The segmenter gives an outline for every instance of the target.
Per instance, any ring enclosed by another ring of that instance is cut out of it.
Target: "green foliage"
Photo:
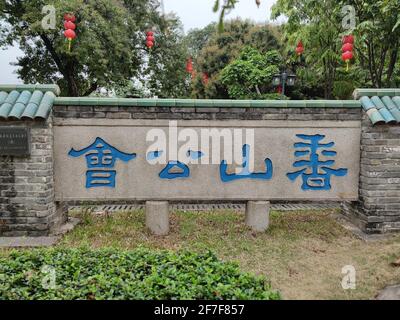
[[[195,66],[199,76],[193,82],[193,96],[197,98],[211,98],[224,99],[229,98],[228,89],[221,81],[220,73],[228,64],[239,56],[244,46],[250,46],[258,50],[262,53],[279,48],[279,43],[275,35],[279,32],[275,28],[268,25],[257,25],[247,20],[236,19],[225,23],[223,32],[212,34],[208,42],[199,53],[195,61]],[[204,85],[201,76],[204,71],[209,77],[208,85]]]
[[[153,59],[157,59],[157,64],[150,64],[153,74],[168,75],[168,79],[160,78],[156,87],[152,82],[149,89],[151,94],[172,95],[181,95],[181,87],[178,87],[178,93],[172,92],[171,88],[183,79],[176,80],[183,74],[171,74],[171,70],[178,70],[177,63],[183,63],[182,47],[179,42],[181,35],[177,34],[176,22],[166,21],[157,11],[159,4],[158,0],[40,0],[18,1],[2,1],[4,8],[0,14],[0,47],[18,43],[24,54],[17,62],[19,76],[27,83],[59,83],[63,95],[78,96],[86,96],[101,88],[113,91],[126,84],[131,79],[144,83],[147,79],[143,78],[144,69],[148,60],[148,53],[145,44],[145,33],[152,25],[156,34],[155,53]],[[63,34],[63,14],[71,11],[77,16],[77,37],[73,44],[71,54],[67,49],[67,44]],[[57,15],[57,24],[55,30],[44,30],[41,25],[41,21],[44,16],[41,12],[43,5],[54,5]]]
[[[213,253],[197,254],[188,252],[176,253],[165,251],[153,251],[146,249],[139,249],[127,252],[114,249],[106,249],[95,251],[87,249],[52,249],[50,250],[14,251],[6,256],[0,256],[0,299],[34,300],[57,299],[69,300],[84,299],[113,299],[118,300],[133,299],[137,300],[156,299],[204,299],[208,300],[231,299],[256,299],[275,300],[280,299],[279,293],[272,291],[270,286],[264,278],[240,272],[237,265],[229,263],[222,263]],[[55,288],[45,289],[42,283],[48,274],[43,273],[43,265],[54,268],[56,277]]]
[[[183,98],[189,96],[190,88],[189,76],[186,71],[186,62],[189,55],[186,44],[182,25],[178,18],[174,16],[169,16],[169,19],[160,19],[159,24],[164,30],[164,32],[158,32],[156,38],[156,45],[151,51],[148,58],[148,63],[141,76],[141,83],[145,84],[149,92],[147,96],[162,98]]]
[[[189,53],[189,55],[193,57],[197,57],[203,48],[203,47],[207,45],[208,42],[211,38],[216,32],[216,23],[212,23],[201,29],[193,29],[189,31],[185,38],[185,43],[188,49]]]
[[[263,54],[259,51],[251,47],[245,47],[239,57],[222,70],[221,75],[221,80],[223,84],[227,86],[229,95],[232,99],[259,99],[269,91],[273,90],[270,85],[272,81],[273,75],[279,73],[279,69],[282,59],[278,51],[273,50]]]
[[[347,91],[351,87],[350,83],[359,85],[363,87],[390,87],[396,85],[396,70],[399,59],[400,31],[398,27],[400,4],[399,0],[350,0],[278,0],[272,10],[272,19],[285,15],[288,19],[284,27],[286,37],[289,48],[294,48],[298,41],[302,40],[305,45],[305,55],[309,74],[312,73],[317,82],[323,85],[323,91],[318,96],[322,95],[326,98],[330,98],[348,95],[344,93],[344,84],[347,83]],[[355,48],[355,58],[352,62],[351,71],[346,75],[344,71],[344,64],[341,58],[342,35],[353,33],[356,39]],[[346,5],[352,5],[355,9],[357,17],[355,30],[345,30],[342,26],[343,15],[342,8]],[[311,85],[303,79],[299,79],[307,88]]]
[[[368,76],[367,80],[369,85],[379,88],[396,86],[396,81],[395,77],[400,59],[399,51],[400,43],[400,1],[396,0],[370,0],[354,1],[356,0],[346,1],[342,0],[340,2],[343,6],[345,2],[355,7],[357,14],[358,22],[354,31],[356,38],[356,48],[360,67],[368,71]]]
[[[239,2],[239,0],[215,0],[214,6],[213,7],[213,11],[216,12],[220,11],[220,15],[218,27],[219,31],[222,32],[224,28],[224,24],[223,21],[226,14],[228,12],[234,8],[237,2]]]

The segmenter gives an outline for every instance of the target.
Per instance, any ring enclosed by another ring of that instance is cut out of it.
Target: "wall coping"
[[[138,107],[163,107],[214,108],[300,108],[361,108],[361,101],[351,100],[219,100],[185,99],[142,99],[120,98],[85,98],[59,97],[54,100],[54,106],[115,106]]]
[[[389,88],[387,89],[357,89],[355,90],[353,95],[355,100],[357,100],[363,97],[369,97],[376,96],[381,97],[390,96],[388,97],[400,96],[400,89],[393,88]]]
[[[1,91],[8,92],[16,91],[20,92],[27,91],[33,92],[36,91],[47,92],[51,92],[56,96],[60,95],[61,91],[58,85],[51,84],[47,85],[34,84],[30,85],[24,85],[0,84],[0,93]]]

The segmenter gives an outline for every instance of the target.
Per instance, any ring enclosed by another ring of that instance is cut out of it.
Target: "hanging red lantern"
[[[345,52],[342,55],[342,59],[345,61],[351,61],[349,60],[353,59],[353,53],[349,51]]]
[[[155,41],[154,32],[152,31],[147,31],[146,34],[147,38],[146,39],[146,46],[151,50],[154,45]]]
[[[68,22],[73,22],[73,24],[76,20],[76,19],[75,15],[74,15],[70,13],[66,13],[64,16],[64,20]]]
[[[203,84],[206,86],[207,85],[209,81],[209,77],[207,73],[203,73],[202,80],[203,80]]]
[[[151,41],[146,41],[146,45],[150,50],[154,45],[155,44]]]
[[[300,41],[297,46],[295,50],[298,56],[301,56],[304,52],[304,46],[302,42],[303,41]]]
[[[69,29],[74,30],[76,29],[76,25],[73,22],[69,21],[65,21],[64,23],[64,27],[66,30]]]
[[[347,35],[343,37],[342,43],[345,44],[347,43],[354,44],[354,42],[355,40],[353,35]]]
[[[345,43],[342,47],[342,51],[343,53],[346,52],[352,52],[354,47],[353,44],[349,43]]]
[[[353,52],[354,48],[354,42],[355,40],[353,35],[347,35],[343,37],[342,42],[343,43],[342,50],[343,54],[342,55],[342,59],[346,64],[346,71],[349,71],[349,64],[351,60],[352,60],[354,56]]]
[[[187,61],[186,67],[186,71],[191,74],[193,73],[193,62],[191,56]]]
[[[76,37],[76,32],[74,31],[76,28],[76,26],[74,22],[76,21],[76,17],[72,14],[70,13],[66,13],[64,16],[64,29],[65,27],[64,35],[66,38],[68,42],[68,52],[71,52],[71,48],[72,42]]]
[[[346,71],[349,71],[349,66],[350,60],[354,59],[353,58],[353,53],[349,51],[342,53],[342,60],[345,62],[347,66]]]
[[[64,33],[65,37],[69,40],[72,40],[76,38],[76,34],[74,30],[70,29],[67,29]]]

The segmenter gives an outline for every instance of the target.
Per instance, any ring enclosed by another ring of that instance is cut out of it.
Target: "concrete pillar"
[[[266,201],[248,201],[246,208],[246,217],[245,222],[247,226],[251,227],[254,231],[259,232],[264,232],[268,229],[269,225],[270,202]]]
[[[160,236],[167,235],[170,229],[169,218],[169,203],[160,201],[147,201],[146,204],[146,225],[149,230],[155,235]]]

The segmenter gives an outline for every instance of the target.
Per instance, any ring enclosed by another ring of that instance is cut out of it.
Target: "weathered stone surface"
[[[57,214],[56,205],[54,201],[54,179],[53,156],[53,133],[52,120],[51,118],[46,121],[0,121],[0,126],[5,127],[11,126],[16,127],[27,127],[30,129],[31,141],[31,155],[27,157],[0,157],[0,236],[8,237],[17,236],[47,236],[55,228],[63,222],[63,214]]]
[[[155,235],[159,236],[163,236],[168,234],[170,229],[169,214],[169,203],[161,201],[147,201],[146,204],[146,225],[149,230]]]
[[[0,237],[0,248],[26,248],[45,247],[49,247],[54,245],[58,242],[59,238],[54,236],[46,237],[25,237],[16,236],[12,237]]]
[[[254,231],[259,232],[263,232],[267,230],[269,226],[269,224],[270,202],[264,201],[248,201],[246,208],[246,215],[245,222],[247,226],[251,227]]]
[[[386,288],[378,295],[376,299],[379,300],[400,300],[400,285],[395,285],[397,286],[390,286]]]
[[[360,132],[360,122],[315,121],[233,120],[215,121],[177,121],[178,134],[188,130],[195,133],[199,139],[195,151],[202,151],[205,155],[196,163],[189,163],[190,175],[187,179],[162,179],[158,176],[166,167],[167,161],[179,160],[183,163],[189,162],[186,148],[179,159],[168,157],[164,163],[149,164],[145,156],[155,141],[146,141],[149,130],[155,129],[164,133],[168,144],[169,128],[170,122],[166,120],[102,119],[57,119],[55,123],[55,165],[56,199],[66,201],[78,200],[82,201],[101,200],[119,201],[132,200],[142,201],[155,200],[169,201],[200,200],[208,201],[219,200],[252,201],[295,200],[332,200],[358,200]],[[286,174],[300,170],[292,165],[300,159],[295,156],[295,144],[302,141],[297,134],[314,135],[325,135],[326,137],[321,143],[336,143],[332,149],[336,151],[334,169],[344,168],[348,170],[346,175],[341,177],[331,176],[331,187],[327,190],[302,190],[302,176],[293,181]],[[79,158],[72,158],[68,154],[71,149],[81,150],[93,144],[98,136],[118,150],[129,153],[136,153],[138,157],[128,162],[118,161],[113,169],[117,172],[115,188],[86,188],[87,161],[83,155]],[[254,159],[254,172],[263,173],[267,172],[266,158],[272,162],[273,170],[267,169],[273,176],[267,179],[244,179],[228,182],[222,180],[220,170],[222,160],[229,160],[221,146],[225,141],[232,160],[227,169],[228,174],[233,174],[243,163],[242,147],[246,142],[254,154],[249,155]],[[152,147],[164,151],[167,156],[173,149],[168,146]],[[242,137],[235,146],[233,142],[235,129]],[[254,141],[245,140],[248,132],[254,135]],[[177,152],[186,144],[182,140],[178,145]],[[202,146],[205,141],[209,141],[209,147]],[[228,133],[228,139],[224,138],[224,131]],[[231,157],[236,153],[233,149],[237,149],[235,158]],[[217,154],[213,153],[214,146]]]
[[[367,115],[364,114],[362,123],[361,144],[361,156],[360,179],[359,191],[360,193],[360,201],[352,204],[347,204],[344,211],[345,215],[354,222],[356,220],[360,227],[365,231],[369,233],[383,233],[396,232],[400,231],[400,151],[400,129],[398,125],[379,125],[373,126]]]

